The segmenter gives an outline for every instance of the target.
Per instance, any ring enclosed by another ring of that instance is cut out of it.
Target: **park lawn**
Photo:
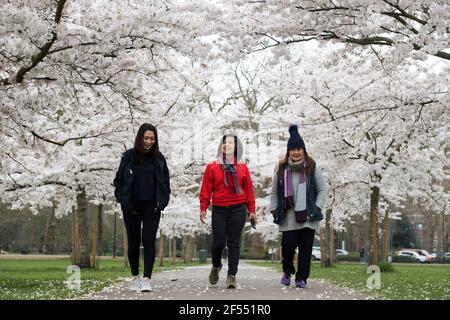
[[[381,273],[381,285],[380,289],[369,289],[367,286],[367,279],[371,274],[367,272],[367,266],[362,264],[354,263],[340,263],[328,268],[321,267],[319,262],[313,262],[310,275],[311,279],[324,279],[340,286],[352,289],[377,299],[408,300],[426,300],[430,299],[435,300],[450,300],[450,266],[440,265],[409,265],[394,264],[394,272]],[[263,262],[250,262],[259,266],[271,267],[282,273],[281,263]]]
[[[130,277],[130,268],[124,266],[123,258],[119,259],[111,259],[103,258],[100,262],[100,267],[96,269],[81,269],[80,275],[81,279],[81,288],[77,290],[68,289],[65,282],[72,274],[66,272],[71,263],[70,259],[59,259],[51,259],[41,260],[37,259],[29,260],[4,259],[0,260],[0,300],[31,300],[68,299],[77,297],[88,293],[101,291],[101,289],[117,281],[121,278]],[[168,260],[166,259],[163,266],[159,268],[159,260],[155,261],[154,272],[194,265],[198,265],[198,262],[185,263],[179,260],[175,266],[169,264]],[[144,264],[141,260],[141,268]]]

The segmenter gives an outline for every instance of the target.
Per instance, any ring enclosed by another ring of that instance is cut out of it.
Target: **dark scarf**
[[[224,182],[227,189],[228,187],[228,178],[227,180],[228,175],[231,175],[232,179],[232,183],[234,191],[236,194],[240,194],[241,192],[238,181],[238,177],[236,168],[235,164],[230,164],[225,161],[224,160],[221,164],[221,165],[224,171]]]

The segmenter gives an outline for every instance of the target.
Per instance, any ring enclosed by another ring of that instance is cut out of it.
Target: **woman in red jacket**
[[[222,268],[221,257],[226,242],[228,250],[228,273],[226,281],[227,288],[236,288],[236,275],[238,268],[240,249],[240,238],[246,219],[248,209],[251,221],[256,224],[255,202],[253,186],[249,171],[245,163],[239,161],[242,155],[242,144],[236,135],[224,135],[217,151],[217,159],[208,164],[204,173],[200,194],[200,221],[205,224],[206,214],[212,197],[212,232],[213,238],[211,252],[213,265],[209,277],[209,282],[213,285],[219,281],[219,272]]]

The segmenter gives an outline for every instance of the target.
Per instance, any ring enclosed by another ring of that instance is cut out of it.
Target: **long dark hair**
[[[222,147],[225,142],[227,137],[231,137],[234,138],[235,147],[234,152],[234,157],[236,164],[241,159],[243,152],[243,146],[240,140],[237,136],[238,135],[230,134],[225,134],[220,141],[217,151],[217,153],[216,157],[219,159],[224,159],[225,155],[224,153],[223,155]]]
[[[308,155],[308,154],[305,149],[304,152],[304,158],[305,164],[304,168],[301,168],[308,174],[306,175],[310,175],[316,164],[315,163],[314,159]],[[285,157],[279,161],[279,174],[281,173],[285,166],[288,162],[289,156],[289,149],[286,153]]]
[[[138,158],[142,158],[142,155],[146,153],[143,146],[143,141],[144,133],[147,131],[151,131],[154,133],[155,137],[155,142],[149,152],[149,154],[153,157],[159,157],[160,155],[158,140],[158,136],[156,127],[151,124],[147,123],[145,123],[140,126],[136,135],[134,146]]]

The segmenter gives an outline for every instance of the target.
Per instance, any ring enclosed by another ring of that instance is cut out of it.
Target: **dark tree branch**
[[[96,45],[98,43],[96,42],[88,42],[86,43],[81,43],[77,45],[74,46],[72,45],[62,47],[53,49],[48,51],[48,55],[56,53],[70,49],[80,46]]]
[[[361,46],[374,45],[381,45],[390,46],[394,45],[394,41],[391,38],[374,35],[360,38],[356,38],[351,36],[339,35],[332,31],[325,30],[320,32],[315,32],[315,30],[307,30],[307,34],[299,35],[304,38],[291,40],[278,40],[271,36],[266,34],[258,33],[258,35],[262,35],[274,40],[273,44],[264,46],[263,48],[254,51],[257,51],[276,46],[289,44],[317,39],[328,40],[340,40],[347,43],[361,45]],[[420,32],[410,24],[406,19],[408,19],[423,25],[427,25],[428,21],[422,19],[413,14],[409,13],[398,5],[386,0],[382,0],[387,4],[392,7],[393,11],[389,11],[381,12],[382,15],[388,16],[396,20],[414,34],[418,34]],[[345,11],[354,12],[360,11],[358,7],[353,8],[349,7],[339,6],[331,2],[331,6],[327,7],[311,8],[312,7],[306,8],[299,5],[296,6],[297,9],[317,14],[321,12],[328,12],[332,11],[341,12]],[[450,53],[441,50],[435,53],[427,53],[429,54],[446,60],[450,60]],[[381,29],[390,32],[403,35],[409,39],[409,36],[399,31],[393,30],[382,26]],[[415,50],[421,50],[423,46],[413,43],[412,45]],[[428,7],[423,8],[425,14],[428,14]]]
[[[35,188],[40,186],[51,185],[67,186],[67,184],[63,182],[54,180],[48,180],[44,181],[40,184],[38,186],[29,184],[20,185],[15,182],[15,186],[12,187],[5,190],[7,192],[11,192],[27,188]]]
[[[0,81],[1,85],[6,85],[14,83],[21,83],[23,80],[25,75],[31,70],[47,56],[50,49],[57,38],[57,35],[55,31],[51,31],[51,39],[42,47],[38,53],[31,57],[31,65],[20,68],[15,77],[15,81],[11,82],[10,83],[8,78],[2,79]],[[59,24],[62,14],[63,8],[65,4],[66,0],[59,0],[57,3],[57,7],[54,20],[55,24]]]
[[[60,141],[55,141],[48,138],[46,138],[38,134],[33,130],[29,132],[35,137],[45,142],[57,145],[61,147],[63,146],[70,141],[85,139],[92,138],[96,138],[105,135],[117,132],[122,132],[126,130],[121,130],[110,132],[104,132],[92,135],[88,135],[88,134],[82,136],[69,138],[65,140],[58,142]],[[25,125],[24,127],[28,130],[28,129]]]
[[[164,116],[167,116],[170,111],[177,103],[181,95],[184,90],[184,88],[181,89],[176,99],[175,100],[169,107],[164,114]]]
[[[415,21],[423,25],[427,24],[427,21],[421,19],[407,12],[398,5],[396,5],[386,0],[383,0],[385,3],[400,11],[401,15],[407,18]]]

